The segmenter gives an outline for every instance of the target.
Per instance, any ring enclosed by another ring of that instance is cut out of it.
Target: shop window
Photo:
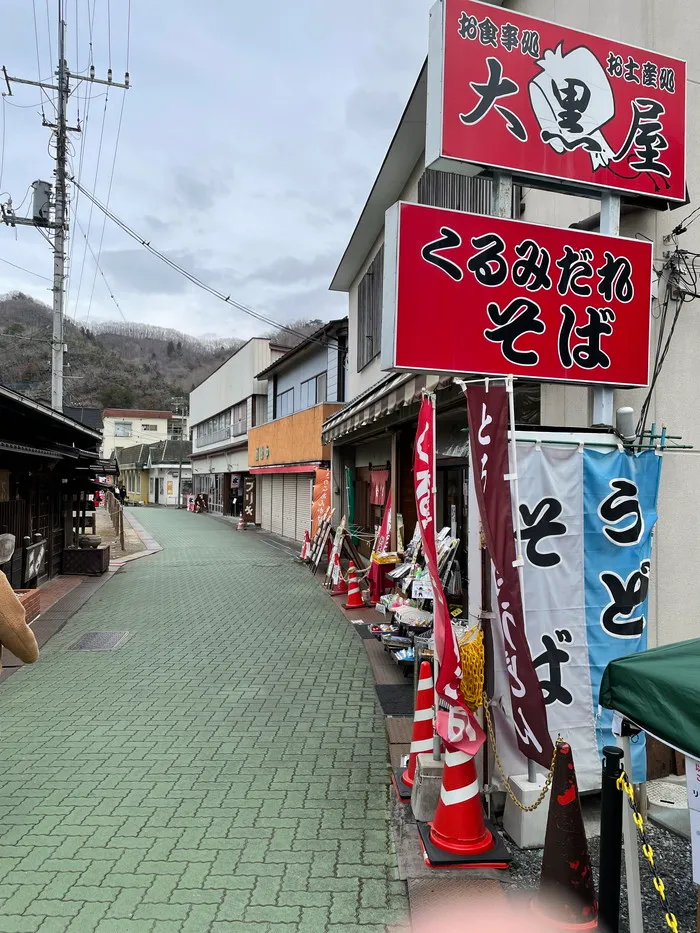
[[[322,402],[326,401],[327,391],[327,374],[324,372],[300,384],[300,410],[306,409]]]
[[[294,392],[293,388],[278,395],[276,401],[276,417],[279,418],[292,414],[294,411]]]
[[[241,402],[233,407],[232,413],[233,415],[233,424],[232,433],[234,437],[247,432],[247,402]]]
[[[381,344],[382,306],[383,282],[384,247],[382,246],[374,258],[358,287],[358,303],[357,370],[361,370],[380,354]]]

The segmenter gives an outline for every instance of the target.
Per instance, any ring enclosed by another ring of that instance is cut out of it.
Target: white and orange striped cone
[[[495,829],[485,822],[479,790],[479,783],[473,756],[457,750],[446,750],[440,797],[432,823],[419,823],[418,827],[426,864],[430,867],[470,868],[483,867],[506,869],[511,861],[510,854]]]
[[[308,528],[304,533],[304,538],[300,554],[298,559],[303,562],[307,560],[309,555],[310,547],[310,536]]]
[[[367,608],[362,596],[359,584],[357,580],[354,562],[350,561],[348,571],[348,598],[344,608],[347,610],[352,609],[356,609]]]
[[[246,524],[243,512],[241,512],[238,522],[236,531],[246,531]]]
[[[423,661],[420,666],[416,696],[412,736],[409,759],[407,767],[403,772],[397,768],[393,773],[394,785],[401,802],[408,802],[411,797],[412,788],[414,784],[416,767],[418,754],[431,752],[433,748],[434,691],[431,665],[429,661]]]
[[[338,553],[334,554],[333,582],[334,584],[331,595],[334,596],[345,596],[348,592],[348,585],[343,576]]]

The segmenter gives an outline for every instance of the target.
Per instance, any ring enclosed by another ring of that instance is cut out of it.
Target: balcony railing
[[[195,447],[200,448],[224,441],[231,437],[231,426],[228,425],[216,431],[210,432],[205,435],[198,435],[195,442]]]

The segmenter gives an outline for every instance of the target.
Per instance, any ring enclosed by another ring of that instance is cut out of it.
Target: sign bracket
[[[602,385],[593,387],[592,395],[591,420],[591,425],[605,425],[614,426],[614,389],[609,386]],[[620,236],[620,223],[621,201],[620,195],[614,192],[605,190],[601,192],[600,227],[600,233],[616,237]]]

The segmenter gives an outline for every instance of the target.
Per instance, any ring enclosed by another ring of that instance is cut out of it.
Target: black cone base
[[[472,856],[448,852],[435,846],[430,839],[430,823],[416,822],[426,865],[434,869],[445,868],[455,869],[468,868],[484,868],[505,869],[509,867],[512,857],[503,840],[493,825],[489,821],[485,821],[486,828],[491,832],[495,845],[490,851],[478,853]]]
[[[399,798],[402,803],[406,803],[410,802],[412,791],[411,787],[404,783],[402,776],[405,770],[405,768],[392,769],[392,782]]]

